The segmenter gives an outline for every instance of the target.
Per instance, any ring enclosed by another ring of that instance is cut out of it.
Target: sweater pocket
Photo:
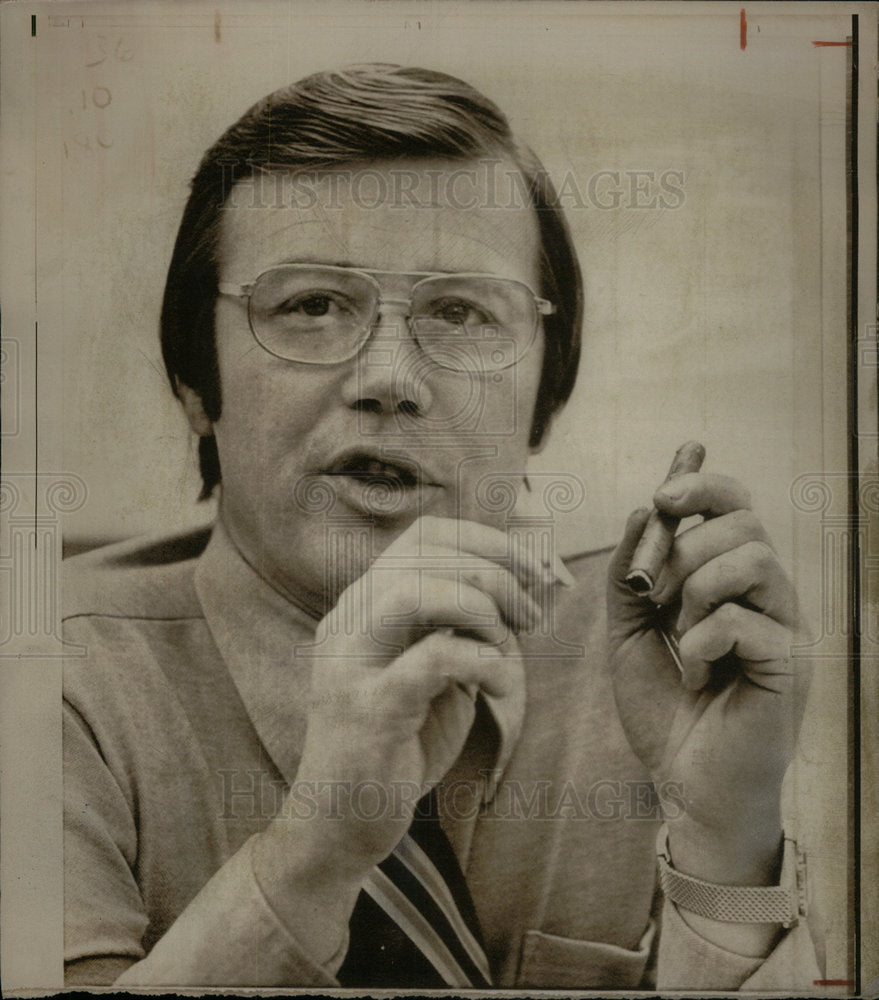
[[[523,938],[521,961],[516,979],[516,987],[583,989],[636,989],[641,982],[649,958],[655,932],[655,924],[651,920],[636,950],[629,950],[609,943],[566,938],[533,930],[527,931]]]

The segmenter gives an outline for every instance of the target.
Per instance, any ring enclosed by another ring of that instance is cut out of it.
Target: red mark
[[[854,980],[830,979],[813,980],[813,985],[820,986],[854,986]]]
[[[743,52],[746,48],[747,44],[747,27],[746,12],[743,7],[740,11],[740,47]]]
[[[813,46],[822,47],[848,47],[852,46],[852,41],[812,41]]]

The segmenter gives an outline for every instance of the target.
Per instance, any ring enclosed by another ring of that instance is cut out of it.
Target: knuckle
[[[775,552],[764,538],[757,538],[751,540],[744,545],[746,560],[762,574],[774,569],[777,564],[777,558]]]
[[[466,661],[467,655],[475,644],[474,640],[465,637],[452,632],[434,632],[423,641],[423,651],[425,667],[430,674],[437,677],[445,675],[451,676],[454,672],[454,667]]]
[[[728,518],[737,528],[747,528],[752,527],[756,519],[752,511],[746,508],[739,508],[729,513]]]
[[[462,580],[457,588],[459,610],[472,615],[496,615],[498,609],[492,597],[479,587]]]
[[[750,489],[740,481],[729,476],[727,480],[729,490],[736,498],[736,500],[743,508],[750,509],[752,504],[752,497]]]
[[[461,584],[479,592],[491,600],[496,596],[505,600],[512,597],[515,593],[521,589],[513,576],[500,567],[483,566],[473,567],[460,571],[459,577]]]
[[[720,489],[736,500],[734,501],[743,508],[750,508],[751,504],[751,492],[748,487],[737,478],[723,474],[717,474],[715,479]]]
[[[732,627],[736,625],[740,618],[741,608],[733,602],[726,602],[718,607],[714,612],[714,618],[717,626],[724,630]]]
[[[440,629],[432,631],[422,639],[419,645],[422,653],[431,665],[437,665],[448,664],[459,638],[454,632],[448,629]]]
[[[739,508],[728,515],[738,537],[745,539],[765,539],[765,533],[761,523],[752,510],[745,508]]]
[[[491,583],[485,570],[477,568],[468,569],[460,571],[459,578],[462,584],[479,590],[485,590]]]
[[[681,590],[681,598],[684,608],[689,608],[694,610],[702,609],[708,605],[707,588],[702,574],[697,572],[685,578]]]

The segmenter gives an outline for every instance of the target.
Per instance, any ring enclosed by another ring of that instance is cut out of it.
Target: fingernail
[[[685,491],[682,487],[669,485],[664,485],[658,489],[656,495],[673,502],[681,499]]]

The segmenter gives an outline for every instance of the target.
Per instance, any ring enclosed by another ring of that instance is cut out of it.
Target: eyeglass
[[[287,264],[264,271],[250,284],[219,283],[219,294],[247,299],[250,328],[257,342],[268,352],[282,359],[310,364],[334,364],[353,358],[369,339],[384,305],[407,306],[407,322],[411,336],[430,360],[447,369],[472,372],[498,371],[516,365],[534,344],[541,316],[555,313],[555,306],[519,281],[479,273],[441,274],[425,272],[388,272],[327,265]],[[376,275],[416,279],[407,298],[384,297]]]

